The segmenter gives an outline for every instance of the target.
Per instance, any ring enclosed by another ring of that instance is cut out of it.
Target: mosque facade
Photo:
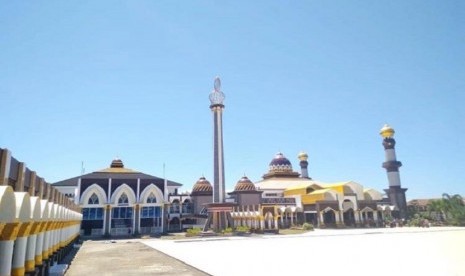
[[[164,232],[168,228],[165,214],[171,212],[165,208],[173,209],[177,207],[174,196],[178,194],[178,190],[182,185],[176,182],[160,178],[126,168],[120,159],[116,159],[111,162],[110,167],[102,170],[64,180],[53,184],[55,188],[68,195],[74,196],[74,201],[81,207],[82,213],[81,236],[126,236],[134,234],[155,234]],[[169,194],[173,195],[173,201],[171,205],[166,204]]]

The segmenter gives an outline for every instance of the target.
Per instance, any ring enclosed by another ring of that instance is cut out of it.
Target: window
[[[154,194],[152,193],[150,193],[149,197],[147,199],[147,203],[156,203],[156,198]]]
[[[103,208],[83,208],[82,211],[83,216],[83,220],[102,220],[103,218]]]
[[[128,203],[128,198],[126,194],[127,193],[123,193],[118,200],[118,204],[121,205],[127,205]]]
[[[115,219],[128,219],[132,218],[133,211],[132,207],[116,207],[112,209],[112,218]]]
[[[154,218],[161,217],[161,208],[157,206],[145,206],[147,207],[142,207],[141,212],[141,218]]]
[[[90,204],[88,205],[99,204],[99,199],[98,197],[94,192],[90,198],[89,197],[88,204]]]

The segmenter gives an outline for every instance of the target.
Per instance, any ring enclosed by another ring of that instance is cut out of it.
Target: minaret
[[[385,151],[385,161],[381,166],[386,169],[389,185],[389,189],[385,189],[385,193],[386,192],[392,205],[396,206],[399,210],[399,214],[398,218],[406,218],[407,212],[407,205],[406,200],[405,193],[407,189],[401,187],[400,177],[398,168],[402,166],[401,162],[396,160],[395,145],[396,143],[394,137],[395,132],[393,128],[386,124],[385,124],[381,130],[380,129],[380,134],[383,138],[383,144]]]
[[[210,108],[213,112],[214,140],[214,172],[213,195],[213,203],[223,203],[225,198],[225,186],[224,163],[223,141],[222,120],[222,115],[224,107],[223,103],[225,96],[221,89],[221,82],[219,77],[216,77],[214,83],[214,89],[209,97],[211,103]]]
[[[298,157],[300,161],[301,173],[301,177],[304,178],[311,179],[308,174],[308,154],[304,152],[300,152],[298,155]]]

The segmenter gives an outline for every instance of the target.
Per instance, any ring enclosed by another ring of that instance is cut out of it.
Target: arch
[[[367,200],[374,200],[372,201],[381,200],[382,198],[382,194],[379,192],[373,189],[368,189],[364,191],[364,199]]]
[[[115,190],[111,196],[111,198],[110,202],[113,204],[117,205],[118,203],[118,201],[122,194],[124,193],[127,195],[128,199],[128,204],[131,205],[135,204],[136,202],[136,197],[134,191],[126,184],[122,184]]]
[[[357,208],[355,208],[356,206],[354,202],[350,199],[344,199],[344,200],[341,204],[341,208],[343,211],[344,212],[348,211],[350,209],[354,210]]]
[[[332,190],[328,190],[324,192],[324,198],[325,200],[336,201],[338,198],[338,193],[336,191]]]
[[[355,194],[356,192],[350,185],[346,184],[343,186],[343,190],[344,194]]]
[[[359,211],[363,212],[373,212],[375,211],[371,208],[367,206],[365,207]]]
[[[80,205],[85,206],[90,205],[88,204],[89,200],[89,199],[92,195],[94,192],[98,197],[100,205],[101,204],[103,204],[107,202],[106,198],[106,194],[102,187],[97,184],[92,184],[84,190],[80,199]]]
[[[358,183],[353,181],[350,181],[346,183],[345,182],[344,187],[350,187],[351,190],[356,194],[358,198],[362,198],[363,196],[363,187],[362,185]]]
[[[148,203],[147,201],[150,196],[151,193],[153,193],[156,199],[156,202],[153,203],[163,203],[164,199],[162,191],[155,185],[152,183],[146,187],[142,192],[140,196],[140,203]]]
[[[89,197],[88,204],[91,205],[98,205],[99,203],[99,199],[96,193],[95,192]]]
[[[29,222],[31,219],[31,206],[30,197],[28,193],[26,192],[15,192],[16,206],[16,213],[15,211],[16,217],[19,222]]]
[[[129,204],[129,200],[127,194],[124,192],[122,192],[118,199],[118,204]]]
[[[9,186],[0,186],[0,223],[7,223],[14,222],[15,218],[16,211],[15,208],[16,204],[15,202],[16,200],[13,189]]]
[[[336,222],[336,211],[329,207],[327,207],[324,209],[323,216],[323,223],[327,225],[335,224]]]
[[[185,203],[191,203],[191,200],[188,198],[187,198],[182,202]]]

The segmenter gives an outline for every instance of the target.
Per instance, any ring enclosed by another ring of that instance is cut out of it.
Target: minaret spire
[[[401,187],[401,183],[400,178],[399,169],[402,165],[402,163],[396,159],[395,146],[396,142],[394,138],[395,130],[387,124],[386,123],[380,131],[380,134],[383,138],[383,146],[385,150],[385,161],[381,166],[386,169],[389,185],[389,189],[385,189],[385,193],[386,192],[392,205],[396,206],[398,208],[399,212],[398,218],[406,218],[407,212],[407,205],[406,200],[405,193],[407,189]]]

